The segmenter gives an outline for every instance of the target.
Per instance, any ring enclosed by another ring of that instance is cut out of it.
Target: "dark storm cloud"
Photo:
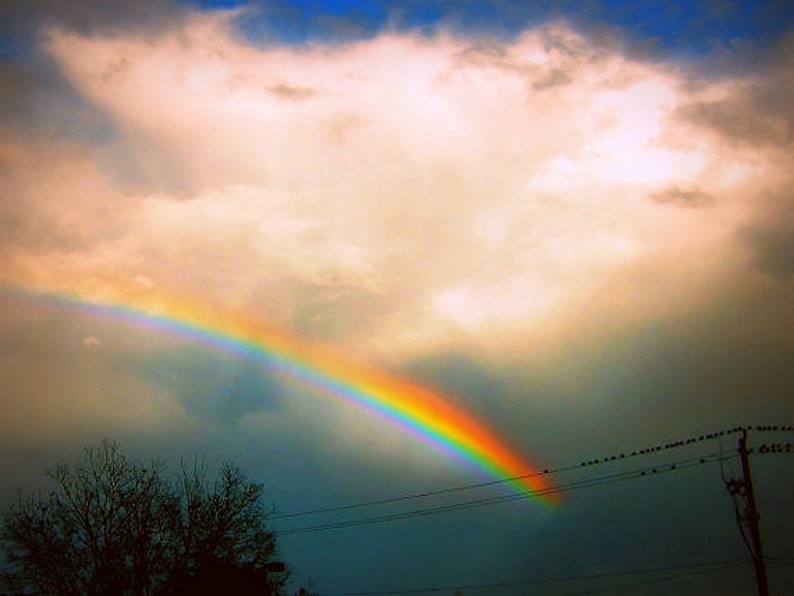
[[[244,416],[275,408],[281,397],[280,383],[260,364],[196,347],[187,347],[154,355],[150,354],[126,365],[130,372],[141,375],[153,383],[174,394],[181,405],[187,412],[206,424],[233,424]]]

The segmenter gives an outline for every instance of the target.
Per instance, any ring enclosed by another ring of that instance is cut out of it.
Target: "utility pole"
[[[743,475],[741,479],[732,479],[726,482],[726,486],[734,501],[737,521],[743,539],[753,560],[758,592],[758,596],[769,596],[768,586],[759,523],[759,514],[756,506],[746,444],[747,432],[744,428],[738,442],[738,452],[740,456]],[[745,530],[745,525],[749,533],[749,542]]]

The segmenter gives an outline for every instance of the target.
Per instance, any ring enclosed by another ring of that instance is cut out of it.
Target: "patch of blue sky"
[[[297,43],[352,40],[371,37],[386,27],[399,30],[416,29],[431,32],[439,27],[508,37],[550,19],[567,17],[574,25],[618,27],[630,42],[646,42],[662,50],[699,53],[740,42],[762,45],[773,42],[794,26],[794,4],[780,1],[733,0],[550,0],[534,2],[503,0],[407,0],[374,0],[363,2],[351,0],[183,0],[205,9],[214,9],[247,6],[251,9],[238,22],[241,31],[251,39]]]
[[[709,51],[719,44],[728,45],[738,42],[751,42],[757,45],[764,45],[777,39],[794,26],[794,4],[774,1],[742,0],[681,0],[677,1],[639,0],[628,2],[624,0],[603,0],[597,5],[598,17],[606,22],[620,27],[634,35],[655,40],[661,47],[694,51]]]

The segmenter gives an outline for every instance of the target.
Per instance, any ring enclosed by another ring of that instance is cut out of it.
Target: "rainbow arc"
[[[79,293],[14,287],[14,292],[24,297],[41,299],[65,308],[79,309],[100,317],[121,320],[181,337],[244,358],[260,362],[277,372],[308,386],[318,393],[340,399],[378,416],[436,449],[463,459],[501,480],[508,480],[517,491],[552,504],[558,497],[544,477],[483,422],[433,389],[402,377],[345,358],[327,347],[298,339],[256,317],[185,298],[173,296],[144,296],[139,293],[94,299]]]

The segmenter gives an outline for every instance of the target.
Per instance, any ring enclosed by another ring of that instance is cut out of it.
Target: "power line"
[[[713,573],[741,566],[749,565],[747,561],[743,559],[736,559],[727,561],[704,565],[681,572],[659,578],[649,579],[594,589],[588,589],[583,591],[567,592],[569,596],[579,596],[588,594],[613,593],[617,590],[631,588],[635,588],[641,586],[662,583],[688,577]]]
[[[574,592],[565,590],[566,594],[589,594],[608,593],[672,581],[692,576],[718,573],[748,564],[747,559],[732,559],[685,565],[600,573],[587,575],[529,579],[517,581],[467,585],[455,585],[383,591],[345,592],[343,596],[374,596],[394,594],[413,594],[467,590],[493,590],[559,584],[578,581],[600,581],[593,588]],[[739,453],[731,449],[726,453],[720,441],[719,452],[684,459],[571,481],[535,492],[532,497],[610,485],[634,478],[664,474],[706,464],[723,463],[739,458]],[[414,518],[447,512],[471,509],[526,499],[525,494],[506,494],[387,514],[364,517],[289,529],[278,532],[283,535],[318,532]],[[654,454],[702,442],[720,439],[724,436],[740,432],[744,435],[749,431],[760,432],[793,432],[794,426],[769,426],[741,427],[717,432],[587,461],[574,465],[544,471],[537,476],[558,474],[615,462],[624,463],[627,459]],[[508,483],[518,478],[481,483],[360,503],[279,516],[283,519],[305,515],[345,511],[454,493]],[[763,557],[770,564],[783,567],[794,565],[794,558]],[[644,575],[650,577],[604,586],[604,580],[636,577]],[[789,451],[769,447],[766,452],[772,453]],[[766,453],[763,449],[756,451],[748,448],[747,453]]]
[[[493,590],[518,587],[538,586],[586,581],[601,580],[628,576],[647,575],[662,573],[677,572],[676,574],[624,585],[625,587],[668,581],[690,575],[709,573],[747,564],[746,559],[731,559],[682,565],[603,572],[590,574],[528,579],[524,580],[462,585],[443,585],[409,589],[374,591],[364,591],[337,593],[329,596],[386,596],[398,594],[418,594],[459,590]],[[616,589],[624,586],[618,585],[602,590],[582,592],[567,592],[571,594],[587,594]]]
[[[279,530],[279,536],[334,530],[395,521],[488,506],[526,499],[525,494],[508,494],[449,504],[388,514],[339,521]],[[542,496],[612,484],[631,479],[673,472],[709,463],[715,463],[736,457],[735,454],[714,453],[709,455],[626,471],[572,482],[537,491],[533,495]]]
[[[447,488],[402,495],[369,501],[289,513],[271,515],[272,520],[284,519],[339,512],[432,497],[459,492],[463,492],[488,487],[509,484],[522,480],[566,472],[576,469],[615,462],[663,452],[707,441],[718,440],[725,436],[745,431],[770,432],[794,432],[794,425],[758,425],[754,426],[740,426],[687,437],[634,450],[583,460],[579,463],[519,476]]]
[[[545,469],[541,472],[448,488],[403,495],[376,500],[289,513],[271,515],[273,520],[299,517],[343,511],[431,497],[458,492],[462,492],[476,489],[513,483],[517,481],[565,472],[581,468],[649,454],[707,440],[711,440],[741,430],[741,427],[734,429],[720,431],[670,443],[664,445],[660,444],[631,452],[627,456],[626,453],[583,461],[578,464],[570,465],[552,469]]]
[[[436,490],[410,494],[370,501],[291,513],[274,515],[270,519],[284,519],[336,512],[382,505],[405,501],[437,496],[492,486],[501,485],[524,479],[576,469],[580,466],[576,465],[552,470],[545,470],[541,473],[529,474],[508,479],[502,479]]]
[[[337,512],[430,497],[511,483],[521,480],[565,472],[580,468],[619,461],[661,452],[711,440],[718,440],[724,436],[740,432],[746,429],[760,431],[794,431],[794,426],[747,426],[721,430],[651,446],[640,449],[582,461],[578,464],[551,469],[545,469],[540,472],[503,479],[465,485],[444,489],[414,493],[376,500],[290,513],[272,515],[272,519],[284,519]]]

